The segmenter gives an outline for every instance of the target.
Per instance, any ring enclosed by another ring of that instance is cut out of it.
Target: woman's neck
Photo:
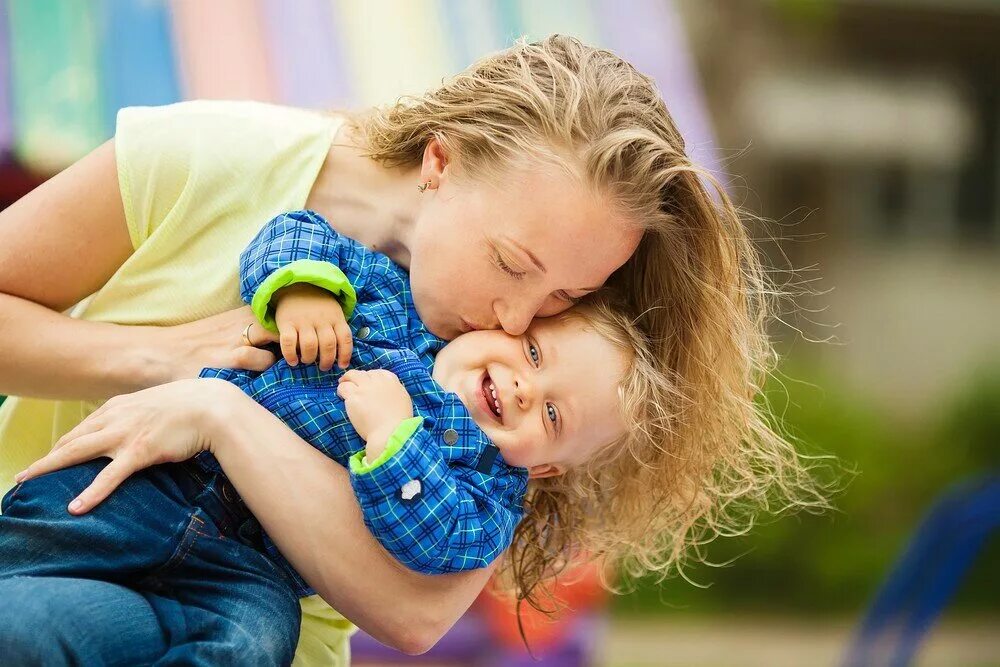
[[[419,179],[419,168],[388,169],[364,155],[347,122],[340,128],[306,202],[307,207],[323,215],[338,232],[388,256],[396,263],[408,269],[410,261],[410,237],[419,203],[420,192],[416,189]]]

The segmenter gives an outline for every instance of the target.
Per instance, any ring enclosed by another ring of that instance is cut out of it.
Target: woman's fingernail
[[[27,472],[27,470],[23,470],[15,475],[14,479],[16,483],[20,483],[22,479],[26,476]]]
[[[82,506],[82,501],[78,498],[70,502],[69,509],[73,511],[79,510]]]

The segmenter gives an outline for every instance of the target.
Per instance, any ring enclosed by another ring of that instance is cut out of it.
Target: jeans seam
[[[8,507],[16,500],[18,492],[20,491],[24,484],[24,482],[20,482],[14,486],[14,488],[10,490],[7,503]]]
[[[197,541],[197,536],[203,536],[205,535],[193,526],[196,521],[204,524],[204,521],[195,515],[192,515],[181,537],[181,543],[178,547],[164,563],[151,572],[149,576],[154,577],[174,569],[182,564],[187,557]]]

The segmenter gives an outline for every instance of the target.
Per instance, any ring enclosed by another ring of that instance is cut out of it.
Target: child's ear
[[[529,468],[529,479],[539,479],[561,475],[565,472],[565,468],[558,464],[540,464]]]

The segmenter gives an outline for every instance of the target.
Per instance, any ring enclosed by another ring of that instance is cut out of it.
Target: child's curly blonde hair
[[[766,411],[754,401],[777,358],[765,329],[779,294],[769,282],[759,254],[727,192],[686,157],[684,144],[653,81],[610,51],[588,46],[571,37],[554,35],[534,44],[520,41],[510,48],[483,58],[433,91],[379,108],[353,121],[365,138],[370,156],[388,166],[418,166],[431,136],[458,155],[469,178],[487,178],[524,159],[547,160],[571,170],[646,231],[636,253],[608,282],[621,295],[615,307],[599,296],[579,312],[629,349],[634,358],[622,383],[623,411],[632,430],[620,446],[606,448],[590,465],[561,476],[531,482],[526,515],[501,566],[501,579],[521,598],[537,605],[538,584],[583,555],[601,557],[630,575],[671,572],[687,558],[704,559],[700,546],[719,535],[745,532],[759,509],[825,506],[824,496],[793,446],[771,428]]]

